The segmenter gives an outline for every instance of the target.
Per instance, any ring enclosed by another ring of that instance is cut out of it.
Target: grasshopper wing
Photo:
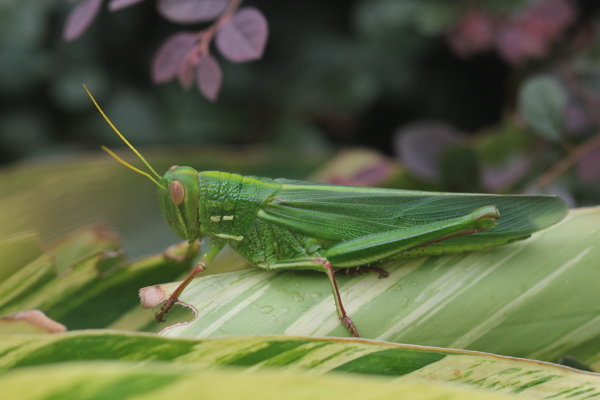
[[[278,179],[283,185],[271,200],[265,203],[258,217],[304,235],[326,241],[339,242],[371,234],[441,222],[466,215],[481,207],[496,206],[500,213],[497,226],[479,233],[449,239],[432,246],[427,246],[427,254],[454,253],[507,243],[525,238],[562,220],[568,212],[568,206],[556,196],[517,195],[461,194],[343,186],[282,179]]]

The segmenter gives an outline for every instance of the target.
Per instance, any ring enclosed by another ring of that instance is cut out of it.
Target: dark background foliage
[[[158,12],[155,0],[146,0],[114,13],[104,3],[98,16],[86,32],[74,41],[65,42],[61,33],[73,3],[60,0],[13,0],[0,3],[0,163],[7,164],[23,159],[96,150],[103,144],[114,148],[123,145],[99,117],[80,84],[86,84],[115,123],[137,147],[167,144],[285,145],[311,149],[365,146],[402,158],[416,176],[447,190],[522,191],[535,182],[533,190],[563,193],[574,204],[597,203],[599,165],[589,155],[599,146],[587,145],[583,154],[572,153],[597,133],[593,112],[597,91],[597,12],[600,7],[594,0],[441,1],[393,0],[330,2],[311,0],[293,2],[249,0],[242,4],[260,10],[267,19],[270,31],[262,60],[235,65],[210,48],[223,70],[223,83],[216,102],[210,102],[194,89],[184,90],[175,82],[153,85],[149,69],[154,55],[166,38],[182,30],[200,31],[210,23],[181,25],[165,20]],[[568,156],[576,170],[565,168],[538,184],[537,179]],[[520,100],[525,82],[540,76],[548,78],[533,88],[529,103]],[[530,122],[538,116],[546,119],[558,109],[561,116],[553,129]],[[497,142],[485,144],[491,130],[505,141],[522,143],[506,149]],[[557,97],[550,105],[530,111],[542,99]],[[558,137],[548,138],[548,129],[559,132]],[[438,172],[427,173],[428,163]],[[453,143],[451,150],[439,143]],[[412,140],[399,139],[406,133]]]

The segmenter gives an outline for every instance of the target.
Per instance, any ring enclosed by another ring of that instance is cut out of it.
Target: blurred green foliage
[[[530,191],[561,193],[574,205],[600,202],[600,150],[584,142],[594,136],[600,123],[593,118],[598,88],[597,2],[586,0],[447,1],[443,0],[358,0],[346,2],[246,0],[242,5],[256,7],[268,20],[269,34],[263,59],[251,63],[233,64],[212,50],[223,70],[224,82],[216,103],[210,103],[194,89],[183,90],[175,81],[153,86],[149,69],[154,54],[166,38],[182,30],[198,32],[210,23],[181,25],[167,21],[157,13],[155,0],[147,0],[112,13],[104,0],[100,14],[84,34],[73,42],[64,42],[61,31],[73,4],[65,0],[12,0],[0,2],[0,165],[24,158],[60,155],[123,145],[94,110],[81,85],[85,83],[120,130],[138,147],[172,144],[197,145],[220,144],[242,146],[256,144],[293,147],[311,151],[358,145],[376,148],[386,154],[403,154],[396,138],[405,126],[420,121],[445,124],[461,136],[459,149],[435,148],[436,159],[402,160],[419,180],[418,169],[438,169],[431,187],[443,190],[517,192]],[[550,171],[563,159],[572,157],[566,168]],[[436,146],[436,140],[420,140],[418,146]],[[504,146],[515,137],[516,147]],[[417,149],[409,148],[403,150],[414,154]]]
[[[149,0],[114,13],[108,11],[105,4],[90,29],[74,42],[65,43],[61,36],[63,25],[72,4],[64,0],[22,0],[1,2],[0,8],[0,161],[5,163],[19,158],[97,148],[100,144],[121,145],[97,116],[81,87],[85,83],[128,138],[139,146],[163,143],[225,143],[232,144],[271,143],[310,147],[334,144],[373,144],[391,153],[390,136],[397,125],[418,117],[447,118],[465,129],[472,129],[499,119],[502,99],[498,97],[507,68],[487,56],[465,63],[450,54],[440,34],[459,18],[465,4],[445,5],[440,1],[430,10],[414,1],[297,2],[247,1],[243,5],[254,5],[266,15],[270,33],[264,59],[250,64],[233,64],[220,58],[224,74],[224,85],[216,105],[206,101],[194,90],[185,92],[174,82],[157,86],[150,83],[150,62],[159,45],[171,34],[180,30],[199,30],[207,24],[182,26],[166,21],[157,14],[155,2]],[[499,83],[481,88],[483,75],[475,76],[472,70],[487,64],[498,78]]]

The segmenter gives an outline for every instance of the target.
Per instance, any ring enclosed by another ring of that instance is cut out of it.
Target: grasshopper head
[[[186,167],[172,166],[164,176],[159,181],[160,186],[158,194],[160,206],[163,214],[168,224],[177,236],[185,240],[191,241],[197,238],[200,234],[200,225],[198,215],[199,186],[197,171],[190,167]]]
[[[123,141],[141,160],[158,180],[151,175],[127,163],[106,147],[101,147],[118,161],[128,168],[147,177],[159,187],[159,203],[168,224],[177,236],[185,240],[192,241],[200,236],[200,223],[198,217],[198,209],[199,187],[197,171],[190,167],[172,166],[162,178],[158,174],[127,139],[121,134],[102,110],[85,85],[83,86],[102,116],[115,132]]]

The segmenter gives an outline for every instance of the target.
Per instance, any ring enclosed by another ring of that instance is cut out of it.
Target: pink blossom
[[[448,35],[447,39],[449,44],[457,55],[465,57],[469,56],[473,54],[487,50],[491,47],[494,27],[493,22],[488,15],[476,10],[467,13],[452,32]]]

